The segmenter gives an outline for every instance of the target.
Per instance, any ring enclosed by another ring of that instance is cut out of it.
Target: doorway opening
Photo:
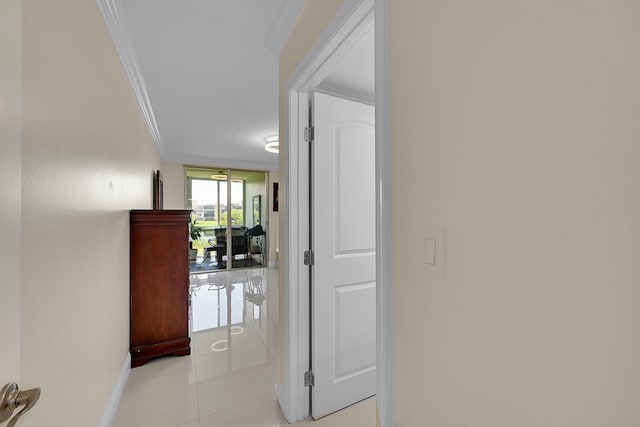
[[[375,152],[375,206],[372,213],[375,219],[375,282],[376,364],[377,368],[376,379],[377,409],[382,425],[387,426],[392,418],[392,365],[390,341],[392,335],[390,287],[390,231],[389,208],[384,206],[387,202],[389,181],[388,143],[388,92],[386,67],[381,66],[386,59],[387,46],[386,1],[375,0],[376,14],[374,19],[374,0],[347,1],[287,83],[288,156],[287,191],[289,232],[287,238],[287,284],[285,343],[285,382],[277,386],[278,400],[285,415],[290,422],[300,421],[312,413],[312,404],[309,399],[309,380],[314,383],[312,352],[308,345],[313,326],[310,282],[313,275],[303,261],[303,253],[314,246],[309,231],[314,225],[309,211],[312,207],[308,197],[314,186],[307,173],[313,164],[304,136],[308,134],[306,118],[311,116],[310,98],[314,92],[329,92],[344,99],[363,99],[352,88],[340,87],[331,80],[333,71],[339,69],[342,61],[367,34],[375,34],[375,61],[373,67],[379,73],[375,79],[375,94],[370,97],[376,99]],[[329,82],[333,88],[326,88]]]
[[[375,395],[376,391],[376,302],[375,189],[375,108],[362,102],[314,91],[310,96],[313,140],[309,142],[310,162],[310,247],[314,261],[309,265],[310,325],[310,374],[314,379],[310,387],[310,414],[317,419]]]
[[[190,227],[191,252],[190,257],[190,273],[198,273],[226,269],[253,267],[267,265],[267,236],[268,200],[267,172],[254,171],[193,167],[186,167],[186,207],[192,210],[192,219]]]

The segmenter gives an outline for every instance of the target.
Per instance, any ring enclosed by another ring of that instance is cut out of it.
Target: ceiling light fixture
[[[211,179],[221,181],[227,181],[228,178],[226,174],[222,171],[218,171],[218,173],[212,174],[210,177]],[[236,178],[232,178],[231,181],[233,183],[242,183],[243,181],[242,179]]]
[[[226,174],[219,173],[217,174],[213,174],[211,175],[211,179],[218,180],[227,180],[227,178]]]
[[[279,136],[275,135],[274,136],[270,136],[266,138],[265,139],[265,150],[268,152],[275,153],[279,153]]]

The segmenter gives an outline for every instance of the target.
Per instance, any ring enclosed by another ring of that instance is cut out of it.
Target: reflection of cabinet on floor
[[[182,356],[190,354],[190,340],[188,332],[188,295],[189,277],[188,228],[191,210],[131,210],[130,215],[130,348],[133,367],[140,366],[153,358],[166,355]]]

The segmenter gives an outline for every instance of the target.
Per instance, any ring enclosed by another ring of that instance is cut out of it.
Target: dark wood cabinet
[[[182,356],[190,354],[190,342],[188,321],[189,301],[189,288],[188,231],[191,210],[131,210],[130,215],[130,345],[132,367],[140,366],[153,358],[166,355]]]

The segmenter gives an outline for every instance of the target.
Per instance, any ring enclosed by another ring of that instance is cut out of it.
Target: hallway
[[[274,389],[278,374],[278,269],[253,268],[191,276],[191,307],[190,326],[192,333],[192,352],[191,356],[160,358],[132,370],[120,404],[114,427],[155,427],[288,426],[277,405]],[[375,427],[375,401],[371,399],[317,421],[308,421],[295,425],[313,427]]]

